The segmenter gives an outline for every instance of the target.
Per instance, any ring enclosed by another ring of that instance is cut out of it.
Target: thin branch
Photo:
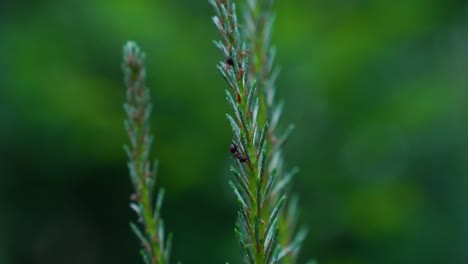
[[[142,256],[145,263],[154,264],[164,264],[169,263],[169,259],[170,239],[165,248],[164,227],[160,212],[164,191],[159,191],[158,196],[154,197],[154,191],[156,180],[156,163],[151,167],[150,155],[153,138],[150,132],[150,124],[149,120],[152,106],[149,89],[145,86],[145,56],[136,43],[132,42],[127,42],[123,49],[123,60],[122,67],[127,90],[126,95],[126,102],[124,106],[127,117],[125,121],[125,126],[130,142],[130,146],[125,146],[125,150],[128,157],[128,165],[131,181],[133,185],[134,191],[130,198],[131,202],[130,207],[137,213],[139,225],[131,223],[131,228],[139,240],[142,246]]]

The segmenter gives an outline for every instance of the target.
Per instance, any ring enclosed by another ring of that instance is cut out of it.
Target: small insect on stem
[[[231,56],[227,56],[229,57],[226,57],[224,63],[225,63],[224,66],[224,70],[227,72],[229,72],[231,67],[235,66],[234,65],[234,62]]]
[[[232,143],[231,144],[229,148],[230,153],[234,154],[233,155],[233,157],[235,157],[242,163],[246,162],[247,160],[245,156],[240,152],[238,146],[236,144]]]
[[[225,61],[227,65],[228,64],[229,66],[233,66],[234,65],[234,61],[233,61],[232,57],[228,56],[230,57],[227,57]]]

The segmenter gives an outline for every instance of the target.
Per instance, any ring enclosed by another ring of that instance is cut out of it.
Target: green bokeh
[[[122,145],[126,140],[123,125],[124,87],[120,70],[121,48],[127,39],[137,40],[147,54],[148,81],[154,102],[153,129],[155,136],[154,154],[160,160],[159,181],[167,193],[163,211],[168,230],[174,231],[173,259],[189,263],[240,263],[240,252],[233,233],[236,206],[228,185],[230,129],[224,114],[228,109],[224,96],[225,84],[214,66],[221,58],[211,40],[219,38],[210,19],[212,12],[207,1],[184,0],[108,1],[75,0],[69,1],[46,0],[42,1],[3,1],[0,10],[0,264],[140,263],[137,243],[127,224],[134,216],[128,207],[130,188]],[[301,221],[311,229],[300,259],[316,258],[321,264],[468,263],[468,7],[464,1],[418,0],[374,1],[278,0],[274,41],[282,71],[278,93],[286,102],[284,121],[294,123],[297,128],[285,150],[289,166],[299,165],[301,173],[295,180],[295,189],[301,196]]]

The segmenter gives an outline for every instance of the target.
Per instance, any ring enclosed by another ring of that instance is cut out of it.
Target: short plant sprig
[[[278,133],[278,125],[284,106],[283,101],[277,102],[275,98],[276,90],[276,82],[279,72],[278,68],[274,64],[276,51],[271,42],[274,19],[273,4],[274,0],[247,0],[245,21],[246,25],[244,32],[245,37],[248,41],[248,46],[251,50],[250,56],[253,63],[249,70],[249,78],[257,80],[257,89],[259,90],[260,106],[260,113],[259,118],[271,123],[266,137],[270,147],[267,157],[269,165],[268,173],[272,173],[275,169],[278,180],[274,187],[271,198],[276,199],[280,196],[286,193],[289,198],[290,186],[291,180],[298,170],[294,169],[288,172],[284,168],[284,160],[282,151],[282,147],[288,138],[295,126],[290,125],[282,134]],[[279,239],[280,243],[283,247],[279,257],[282,263],[289,264],[297,263],[298,254],[303,241],[306,236],[307,232],[305,228],[298,230],[297,226],[299,214],[297,196],[292,196],[292,198],[287,200],[285,208],[281,210],[279,218]]]
[[[274,21],[274,14],[272,8],[274,0],[247,0],[247,4],[244,12],[246,25],[243,31],[244,35],[247,40],[249,49],[251,49],[251,57],[252,63],[248,73],[251,80],[256,80],[260,91],[260,98],[262,118],[267,117],[267,113],[271,112],[271,108],[273,104],[275,93],[275,82],[279,74],[279,70],[274,68],[274,62],[276,53],[275,49],[271,47],[271,43],[272,29]],[[270,127],[270,130],[274,130],[274,127]]]
[[[157,163],[151,166],[150,155],[153,138],[150,132],[150,124],[149,120],[152,106],[150,99],[150,92],[145,83],[145,56],[135,42],[129,42],[124,46],[123,53],[123,62],[122,66],[127,90],[126,95],[126,103],[123,105],[127,116],[125,123],[125,127],[128,134],[130,145],[124,147],[129,160],[128,163],[130,178],[134,188],[134,193],[130,196],[131,201],[130,206],[137,214],[139,224],[131,223],[131,228],[142,244],[141,254],[145,264],[164,264],[169,263],[169,255],[171,244],[171,234],[165,242],[164,227],[160,213],[164,192],[161,188],[156,198],[154,196],[155,190]]]
[[[233,133],[233,141],[230,147],[231,152],[237,160],[237,168],[231,167],[236,183],[232,182],[229,183],[239,203],[238,224],[235,233],[244,252],[246,263],[264,264],[277,263],[281,248],[278,242],[278,229],[279,213],[285,199],[284,195],[279,196],[274,202],[272,198],[273,187],[275,183],[276,169],[269,170],[267,152],[269,143],[266,139],[270,124],[264,119],[259,119],[260,107],[259,97],[255,81],[249,79],[248,59],[249,53],[239,31],[239,28],[235,4],[230,0],[209,0],[215,11],[213,21],[221,36],[222,41],[215,41],[215,44],[221,52],[224,58],[217,67],[230,88],[226,93],[227,100],[232,109],[233,115],[227,114]]]

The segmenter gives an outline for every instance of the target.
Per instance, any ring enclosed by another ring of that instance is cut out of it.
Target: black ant
[[[234,61],[233,61],[232,57],[228,56],[230,57],[227,57],[225,62],[226,62],[227,65],[232,66],[234,65]]]
[[[224,66],[226,71],[229,71],[230,67],[234,67],[234,63],[235,63],[232,57],[231,56],[227,56],[225,60],[225,64]],[[239,80],[241,79],[244,74],[244,70],[241,62],[238,62],[238,66],[239,70],[238,71],[240,72],[236,72],[236,79]]]
[[[237,145],[233,143],[232,142],[229,148],[230,153],[234,154],[233,155],[233,157],[235,157],[242,163],[246,162],[247,160],[245,156],[241,153],[240,154],[239,149]]]

